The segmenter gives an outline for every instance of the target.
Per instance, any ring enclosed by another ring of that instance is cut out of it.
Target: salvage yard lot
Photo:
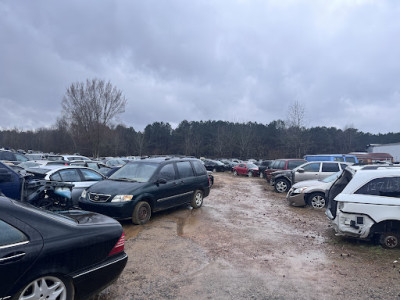
[[[275,193],[263,178],[234,177],[231,173],[216,173],[214,185],[202,208],[194,210],[189,207],[182,207],[154,215],[148,224],[139,226],[123,222],[126,238],[125,250],[129,257],[128,264],[117,282],[97,296],[96,300],[127,299],[339,299],[400,299],[400,250],[387,250],[373,243],[336,237],[324,212],[307,208],[288,207],[284,195]]]

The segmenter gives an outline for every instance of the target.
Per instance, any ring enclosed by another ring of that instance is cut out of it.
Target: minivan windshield
[[[148,182],[152,176],[159,165],[159,164],[147,162],[134,162],[126,164],[109,177],[109,179],[114,180],[132,181],[143,182]]]

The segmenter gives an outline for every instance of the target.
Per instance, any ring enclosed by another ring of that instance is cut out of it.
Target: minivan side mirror
[[[167,180],[163,178],[159,178],[156,182],[158,184],[166,184],[167,182]]]

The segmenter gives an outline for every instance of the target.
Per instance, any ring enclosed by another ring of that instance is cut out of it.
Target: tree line
[[[93,157],[111,156],[152,155],[186,155],[195,157],[257,159],[300,158],[306,154],[364,152],[368,144],[377,143],[391,143],[400,141],[400,133],[374,134],[361,132],[354,128],[338,129],[334,127],[321,127],[305,128],[304,123],[304,108],[298,101],[289,107],[287,121],[276,120],[266,124],[252,122],[244,123],[221,121],[190,121],[184,120],[174,129],[169,123],[157,122],[147,125],[143,131],[137,131],[132,127],[127,127],[122,124],[114,125],[115,118],[125,111],[126,99],[122,92],[105,80],[87,78],[86,82],[75,82],[68,87],[62,101],[62,115],[51,128],[42,128],[31,131],[22,131],[17,129],[0,131],[0,147],[58,153],[78,153]]]
[[[157,122],[147,125],[143,131],[137,131],[132,127],[127,127],[121,124],[116,126],[102,126],[102,139],[94,146],[90,140],[71,135],[66,126],[63,122],[59,122],[51,128],[42,128],[31,131],[21,131],[17,129],[0,131],[0,146],[16,149],[28,149],[59,153],[78,153],[89,156],[95,156],[95,152],[100,156],[157,155],[186,155],[198,157],[231,158],[243,158],[270,159],[296,157],[301,157],[306,154],[331,153],[347,153],[357,151],[365,151],[368,144],[377,143],[391,143],[400,141],[400,133],[374,134],[361,132],[353,128],[343,130],[331,127],[294,128],[286,126],[284,121],[279,120],[266,124],[252,122],[244,123],[237,123],[222,121],[190,121],[184,120],[174,130],[169,123]]]

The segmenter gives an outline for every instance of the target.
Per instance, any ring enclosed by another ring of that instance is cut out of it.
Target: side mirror
[[[302,168],[300,168],[296,170],[298,171],[296,172],[300,173],[304,173],[304,169]]]
[[[163,178],[159,178],[156,182],[158,184],[166,184],[167,182],[167,180]]]

